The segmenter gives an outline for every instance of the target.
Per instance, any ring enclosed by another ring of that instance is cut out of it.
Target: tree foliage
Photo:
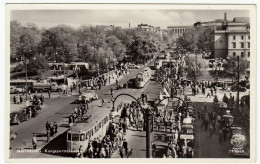
[[[66,25],[58,25],[58,26],[45,29],[39,29],[35,24],[27,24],[25,27],[16,21],[11,21],[11,37],[10,41],[11,53],[11,62],[20,61],[24,55],[29,60],[36,57],[42,59],[44,58],[44,62],[63,62],[69,63],[75,61],[87,62],[94,67],[100,67],[105,68],[122,60],[128,55],[134,60],[139,60],[143,61],[149,59],[154,52],[159,51],[165,47],[165,44],[163,38],[156,34],[151,32],[146,32],[135,29],[119,29],[105,30],[105,28],[96,27],[83,25],[76,29]],[[46,65],[39,65],[39,70],[44,69]],[[38,65],[30,65],[36,68]],[[36,70],[32,72],[37,72]]]
[[[228,57],[223,65],[224,69],[223,71],[226,76],[233,77],[235,79],[237,78],[238,64],[237,57],[229,57],[229,59]],[[239,68],[240,76],[247,74],[246,73],[246,69],[249,67],[247,67],[249,63],[248,62],[245,58],[239,58]]]
[[[192,52],[197,49],[199,49],[203,51],[213,50],[214,46],[213,34],[213,30],[209,27],[194,27],[184,32],[182,36],[180,36],[177,40],[177,47],[181,47],[191,52]]]

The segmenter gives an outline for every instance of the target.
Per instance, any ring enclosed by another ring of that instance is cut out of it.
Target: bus
[[[137,88],[143,88],[149,80],[151,77],[151,72],[150,68],[146,67],[144,70],[144,71],[139,72],[136,77],[135,82]]]
[[[13,87],[25,89],[26,87],[26,80],[20,79],[16,80],[11,80],[10,83],[10,87]],[[33,84],[36,83],[36,80],[27,80],[27,86],[28,90],[31,90],[32,92],[33,88]]]
[[[35,80],[27,80],[27,87],[28,91],[33,92],[39,92],[50,91],[48,90],[52,91],[56,91],[61,90],[57,85],[56,83],[52,83],[38,82]],[[25,90],[26,86],[26,80],[22,80],[18,79],[19,80],[11,80],[10,83],[10,87],[12,87],[21,88]]]

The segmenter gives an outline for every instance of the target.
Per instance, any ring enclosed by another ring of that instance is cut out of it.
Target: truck
[[[53,91],[60,91],[62,90],[61,87],[60,87],[55,83],[49,83],[39,82],[35,82],[37,83],[33,83],[32,90],[33,91],[37,93],[38,92]]]

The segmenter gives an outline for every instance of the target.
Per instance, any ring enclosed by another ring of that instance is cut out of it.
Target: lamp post
[[[27,59],[24,54],[23,52],[22,54],[22,58],[24,59],[22,59],[24,62],[25,69],[26,81],[25,85],[26,97],[26,102],[28,99],[28,84],[27,83],[28,79],[27,66]]]
[[[112,100],[113,105],[112,110],[111,112],[115,111],[115,101],[116,101],[118,97],[123,96],[128,96],[132,98],[137,102],[141,109],[141,110],[145,117],[143,118],[145,118],[145,122],[144,126],[145,124],[146,134],[146,158],[150,158],[152,157],[151,144],[151,131],[150,126],[152,117],[154,114],[154,112],[150,109],[152,108],[142,106],[140,102],[136,98],[129,94],[123,93],[124,94],[120,94],[115,97],[116,98]]]
[[[237,109],[238,111],[239,109],[239,84],[240,72],[239,68],[240,70],[240,66],[239,63],[240,65],[239,60],[239,54],[237,57],[238,68],[237,66],[237,103],[236,101],[237,105],[236,103]]]

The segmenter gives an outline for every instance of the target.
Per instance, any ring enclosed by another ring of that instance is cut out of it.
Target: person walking
[[[37,150],[37,138],[35,134],[34,134],[32,138],[32,143],[34,151],[36,148]]]
[[[49,99],[51,98],[51,94],[50,90],[48,91]]]
[[[119,145],[119,154],[122,159],[124,157],[123,153],[123,149],[122,145]]]
[[[125,153],[127,156],[128,152],[128,143],[125,138],[123,142],[123,148],[125,149]]]
[[[56,122],[55,121],[53,126],[54,130],[54,135],[55,137],[58,131],[58,126]]]
[[[13,99],[14,104],[16,104],[16,96],[14,96]]]

